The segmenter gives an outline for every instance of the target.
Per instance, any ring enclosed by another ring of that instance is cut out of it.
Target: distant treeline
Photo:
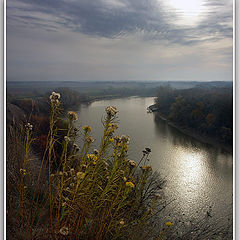
[[[169,86],[160,87],[157,92],[157,97],[155,101],[155,105],[162,116],[163,116],[172,122],[180,126],[192,128],[203,134],[213,136],[228,144],[232,144],[233,120],[233,90],[231,87],[223,88],[215,87],[211,88],[199,87],[188,89],[179,90],[173,89]]]

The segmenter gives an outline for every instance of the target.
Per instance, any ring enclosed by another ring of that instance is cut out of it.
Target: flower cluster
[[[26,169],[20,169],[20,173],[25,176],[26,174]]]
[[[60,94],[61,93],[52,92],[52,94],[50,96],[51,103],[55,104],[59,104]]]
[[[68,116],[71,121],[75,121],[78,120],[78,116],[77,116],[76,112],[70,111],[68,112]]]
[[[112,106],[108,106],[105,110],[108,115],[108,116],[112,117],[116,115],[118,111],[116,107]]]
[[[96,161],[97,160],[97,156],[93,154],[87,154],[87,158],[90,160]]]
[[[28,122],[25,126],[26,129],[30,131],[32,131],[33,127],[34,126],[29,123]]]

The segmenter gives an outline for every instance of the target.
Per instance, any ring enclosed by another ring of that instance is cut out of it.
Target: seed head
[[[125,223],[123,219],[121,219],[119,223],[120,225],[124,225]]]
[[[116,115],[118,111],[116,107],[112,106],[108,106],[105,110],[107,114],[111,117],[115,116]]]
[[[131,160],[129,160],[129,163],[130,167],[135,167],[137,165],[135,161]]]
[[[65,142],[69,142],[70,140],[71,139],[67,136],[64,136],[64,138]]]
[[[130,137],[127,135],[122,135],[121,137],[121,141],[126,144],[129,144],[130,140]]]
[[[77,112],[69,111],[68,114],[69,119],[73,121],[79,120],[78,119],[78,117],[76,113]]]
[[[89,143],[89,144],[94,142],[94,138],[91,136],[87,136],[86,139],[87,143]]]
[[[152,167],[148,165],[145,165],[140,167],[143,171],[152,171]]]
[[[51,96],[50,94],[50,99],[53,104],[59,104],[60,94],[61,93],[52,92]]]

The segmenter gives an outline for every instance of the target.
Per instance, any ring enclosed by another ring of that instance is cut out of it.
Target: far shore
[[[219,141],[219,139],[213,137],[200,134],[199,132],[192,128],[184,127],[172,122],[168,120],[162,115],[158,112],[154,112],[154,113],[156,116],[158,118],[164,121],[169,125],[177,129],[184,134],[192,137],[201,142],[209,144],[216,147],[219,147],[226,151],[230,153],[233,153],[233,146],[225,144]]]

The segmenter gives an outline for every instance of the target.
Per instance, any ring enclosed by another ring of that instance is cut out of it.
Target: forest
[[[231,145],[233,141],[232,135],[233,131],[233,92],[232,87],[212,87],[198,86],[188,89],[174,89],[169,86],[163,86],[158,88],[154,107],[156,108],[160,115],[181,127],[187,127],[195,130],[204,135],[213,136],[222,142]]]

